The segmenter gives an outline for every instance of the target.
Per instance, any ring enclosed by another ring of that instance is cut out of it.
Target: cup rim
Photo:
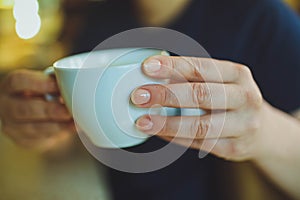
[[[152,48],[113,48],[111,49],[103,49],[95,51],[89,52],[85,52],[68,56],[60,59],[55,62],[54,61],[53,67],[56,69],[67,69],[71,70],[86,69],[93,69],[97,68],[96,66],[92,67],[82,67],[82,66],[89,57],[91,54],[100,53],[98,54],[104,53],[108,53],[116,50],[123,51],[120,55],[130,52],[133,52],[138,50],[142,50],[146,49],[151,50],[161,51],[161,55],[169,55],[169,53],[164,50]],[[112,65],[115,67],[124,67],[139,64],[142,62],[138,61],[132,61],[134,62],[124,64],[120,64]],[[110,60],[107,64],[109,65],[111,61]],[[73,64],[72,61],[71,61],[73,58]],[[68,65],[65,64],[68,63]]]

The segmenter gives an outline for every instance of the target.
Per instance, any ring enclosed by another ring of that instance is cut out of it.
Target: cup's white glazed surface
[[[130,49],[114,49],[97,51],[68,57],[58,61],[54,64],[54,68],[57,79],[62,95],[67,106],[74,118],[77,124],[95,145],[99,147],[110,148],[121,148],[133,146],[143,142],[149,137],[137,130],[134,124],[135,120],[142,115],[152,113],[170,115],[177,115],[179,110],[172,108],[163,108],[145,109],[137,108],[130,103],[130,94],[135,88],[145,84],[159,83],[164,84],[166,81],[150,79],[143,74],[141,68],[141,63],[148,57],[155,55],[165,54],[166,52],[154,49],[128,48]]]

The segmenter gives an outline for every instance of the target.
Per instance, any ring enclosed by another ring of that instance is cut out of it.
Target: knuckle
[[[167,105],[169,100],[168,94],[166,90],[166,89],[161,86],[159,86],[160,96],[160,100],[163,105]]]
[[[252,77],[252,73],[250,69],[245,65],[237,63],[235,63],[235,67],[237,71],[238,76],[239,78],[244,77]]]
[[[206,103],[209,102],[210,98],[210,93],[206,85],[205,84],[201,84],[193,83],[191,84],[192,90],[192,101],[194,105],[201,105]]]
[[[17,70],[17,71],[10,73],[7,77],[6,81],[5,81],[7,85],[11,90],[16,91],[14,90],[19,90],[20,88],[20,82],[24,83],[23,82],[25,81],[21,81],[24,79],[24,75],[26,72],[26,70]]]
[[[176,69],[177,61],[176,63],[176,58],[174,58],[170,56],[164,56],[158,55],[160,56],[153,56],[152,58],[160,61],[163,67],[169,68],[167,69],[169,70],[174,70]]]
[[[255,90],[253,89],[249,89],[244,91],[244,95],[246,100],[246,104],[249,105],[254,108],[259,108],[263,102],[263,99],[261,94]]]
[[[190,63],[192,67],[192,77],[193,75],[195,79],[199,79],[200,77],[202,80],[201,70],[206,70],[204,69],[205,65],[203,65],[202,60],[198,58],[190,58]]]
[[[173,70],[175,70],[177,66],[176,67],[177,63],[175,59],[175,58],[167,56],[165,57],[166,56],[162,57],[165,58],[164,61],[164,65],[172,69]]]
[[[13,115],[13,119],[22,121],[23,120],[43,120],[48,119],[47,112],[47,108],[48,108],[42,100],[28,100],[25,102],[26,101],[23,102],[17,101],[13,107],[12,110]],[[55,113],[58,115],[59,115],[59,113]]]
[[[163,105],[167,105],[168,107],[168,105],[172,106],[177,105],[177,100],[176,96],[170,88],[160,85],[159,87],[160,95],[160,102],[157,102]]]
[[[190,133],[192,134],[191,137],[201,138],[205,138],[207,135],[210,125],[210,123],[206,120],[201,120],[200,118],[196,118],[193,122],[192,124]]]

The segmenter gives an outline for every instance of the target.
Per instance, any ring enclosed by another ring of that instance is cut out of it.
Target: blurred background
[[[74,40],[79,32],[88,6],[98,3],[100,0],[32,0],[28,1],[20,0],[0,0],[0,76],[18,68],[43,69],[51,65],[58,59],[70,54]],[[105,185],[105,177],[99,175],[99,170],[93,164],[93,160],[85,150],[83,150],[75,156],[69,159],[55,162],[49,162],[42,159],[38,155],[33,152],[26,151],[13,145],[12,142],[0,134],[0,199],[31,199],[109,199],[108,190]],[[258,199],[286,199],[283,195],[269,184],[268,181],[260,179],[262,176],[248,163],[236,164],[232,165],[228,162],[228,166],[224,166],[223,172],[226,171],[227,178],[223,179],[227,186],[229,181],[238,193],[239,199],[249,200]],[[288,5],[297,12],[300,13],[300,0],[284,0]],[[232,191],[226,187],[224,190]]]
[[[27,1],[19,0],[0,0],[0,73],[4,73],[17,68],[44,68],[51,65],[56,60],[68,54],[72,40],[80,29],[81,20],[85,10],[85,6],[94,2],[86,0],[31,0]]]
[[[57,59],[67,55],[72,45],[73,40],[80,29],[80,26],[82,22],[82,17],[85,13],[85,8],[90,4],[96,3],[103,0],[35,0],[29,1],[33,3],[25,3],[27,1],[19,0],[0,0],[0,73],[4,73],[13,69],[20,68],[44,68],[51,65]],[[292,8],[298,11],[300,10],[300,0],[285,0]]]

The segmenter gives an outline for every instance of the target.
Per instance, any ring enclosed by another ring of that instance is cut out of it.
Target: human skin
[[[2,132],[8,136],[17,144],[23,147],[35,149],[41,152],[58,151],[58,152],[69,147],[74,139],[75,128],[72,117],[67,110],[64,104],[60,101],[54,101],[50,102],[45,100],[45,94],[59,94],[58,87],[54,78],[46,75],[42,71],[22,70],[17,70],[8,74],[2,81],[0,85],[0,117],[2,124]]]
[[[145,85],[138,88],[131,95],[132,102],[137,106],[143,108],[155,105],[183,108],[200,108],[207,111],[202,117],[196,116],[165,117],[156,115],[145,115],[137,120],[136,125],[143,132],[150,135],[155,135],[164,139],[189,147],[209,152],[226,160],[237,161],[251,160],[258,166],[275,182],[295,197],[300,198],[300,193],[298,187],[300,183],[300,144],[300,121],[296,118],[273,107],[264,100],[260,91],[256,84],[248,67],[237,63],[203,58],[156,56],[146,60],[143,65],[143,70],[145,74],[153,78],[170,79],[173,83],[166,85]],[[216,75],[214,67],[220,72],[221,78]],[[221,92],[224,88],[225,92]]]
[[[46,76],[43,72],[27,70],[16,70],[7,75],[2,81],[0,85],[0,118],[2,121],[2,131],[16,143],[21,146],[38,150],[42,152],[52,151],[56,148],[59,153],[61,146],[67,147],[70,146],[74,137],[75,128],[73,120],[62,102],[46,102],[43,96],[48,93],[59,94],[58,88],[53,77]],[[174,20],[183,11],[191,0],[154,0],[152,1],[144,0],[133,1],[137,12],[137,16],[141,22],[148,26],[155,25],[160,25],[167,24]],[[79,0],[76,4],[81,4]],[[82,2],[83,6],[87,2]]]
[[[274,108],[264,101],[247,67],[234,63],[219,61],[223,65],[234,65],[231,71],[225,69],[224,74],[236,73],[235,69],[243,74],[246,79],[231,83],[233,87],[229,91],[233,92],[238,90],[240,94],[246,93],[251,95],[241,95],[252,97],[250,101],[246,98],[235,99],[230,102],[231,109],[223,111],[228,112],[221,138],[212,138],[208,141],[217,142],[211,153],[229,160],[239,161],[244,160],[252,160],[279,185],[294,196],[300,198],[299,191],[297,187],[299,185],[300,151],[298,142],[300,138],[299,122],[293,117]],[[60,102],[48,102],[43,99],[45,93],[59,93],[54,80],[46,76],[41,72],[25,70],[11,72],[2,82],[0,92],[0,116],[4,133],[19,145],[44,151],[52,150],[62,146],[67,147],[74,136],[74,124],[64,105]],[[159,10],[154,6],[149,15],[140,17],[145,25],[165,25],[185,9],[178,9],[174,2],[184,4],[188,0],[175,1],[171,4],[166,3],[170,0],[160,0]],[[208,129],[210,123],[205,123],[204,129],[194,126],[204,124],[200,121],[192,123],[194,119],[190,117],[185,124],[186,129],[198,134],[198,138],[192,140],[183,138],[177,138],[172,141],[182,144],[192,143],[191,148],[198,149],[203,142],[203,137],[207,135],[204,130]],[[170,123],[175,126],[175,131],[164,130],[160,136],[169,141],[173,139],[173,134],[176,130],[177,123]],[[160,116],[151,116],[153,123],[151,129],[157,127],[164,127],[165,123],[156,124],[156,119]],[[139,9],[151,6],[150,0],[140,1]],[[173,8],[169,14],[158,17],[161,9],[169,9]],[[152,97],[157,103],[162,103],[159,98],[153,98],[153,95],[161,94],[163,88],[159,89],[157,94],[151,93]],[[193,106],[202,107],[199,102],[193,100]],[[142,129],[143,118],[136,124]],[[192,81],[196,83],[202,82],[195,76]],[[183,99],[187,106],[192,102]],[[152,130],[143,130],[150,135]],[[141,107],[149,106],[152,102],[147,105],[136,105]],[[150,86],[142,86],[152,91]],[[234,120],[238,121],[237,127]],[[230,135],[236,136],[229,139]],[[181,71],[187,75],[187,71]],[[177,88],[179,94],[181,88]],[[198,94],[203,93],[199,89]],[[152,76],[144,70],[146,74]]]

